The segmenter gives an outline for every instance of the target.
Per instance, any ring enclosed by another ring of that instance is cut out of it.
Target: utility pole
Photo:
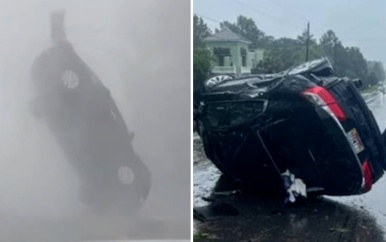
[[[309,48],[310,32],[310,25],[308,21],[307,23],[307,34],[306,49],[306,61],[308,61],[309,57]]]

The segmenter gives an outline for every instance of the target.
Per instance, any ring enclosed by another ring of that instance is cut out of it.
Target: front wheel
[[[143,162],[139,162],[134,164],[120,166],[117,170],[117,177],[119,182],[118,189],[117,199],[116,203],[116,207],[120,212],[124,214],[131,213],[131,211],[140,209],[144,204],[150,192],[151,186],[151,175],[149,169]]]
[[[109,167],[102,169],[99,174],[91,177],[94,182],[85,184],[82,191],[82,201],[91,208],[94,212],[98,213],[108,211],[115,211],[120,214],[131,215],[140,209],[144,204],[150,192],[151,186],[151,174],[148,168],[140,159],[136,154],[136,157],[129,162],[120,164],[109,164]]]

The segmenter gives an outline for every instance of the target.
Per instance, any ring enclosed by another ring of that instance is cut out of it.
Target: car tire
[[[133,215],[142,208],[150,192],[151,186],[151,173],[147,166],[141,161],[137,155],[134,156],[137,157],[126,164],[113,164],[108,168],[110,171],[106,173],[106,176],[111,176],[101,182],[109,183],[108,187],[102,184],[103,188],[91,182],[84,183],[84,186],[81,192],[81,201],[85,204],[95,213],[116,212],[122,215],[129,216]],[[92,176],[89,180],[95,180]]]

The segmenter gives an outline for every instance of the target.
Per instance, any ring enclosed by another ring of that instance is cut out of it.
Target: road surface
[[[376,183],[368,194],[358,196],[340,197],[324,197],[283,208],[283,202],[274,198],[260,197],[246,197],[224,196],[218,199],[234,206],[239,212],[239,216],[231,216],[215,221],[202,223],[196,220],[194,222],[195,241],[217,240],[222,241],[331,241],[386,241],[384,234],[386,227],[386,175]],[[215,190],[230,190],[228,181],[219,180],[221,173],[208,161],[203,153],[201,140],[195,136],[194,141],[194,206],[203,206],[209,203],[202,199],[207,197]],[[386,110],[385,97],[378,93],[367,98],[369,106],[375,115],[381,129],[384,130],[386,126]]]

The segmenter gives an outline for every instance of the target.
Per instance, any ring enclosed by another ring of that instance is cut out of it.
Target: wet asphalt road
[[[325,196],[317,199],[309,200],[294,205],[283,207],[283,201],[270,197],[256,195],[252,196],[215,196],[216,201],[226,202],[239,210],[239,216],[231,216],[218,220],[203,223],[194,219],[195,241],[217,240],[222,241],[386,241],[385,231],[386,227],[386,176],[384,175],[373,187],[369,193],[359,196],[337,197],[329,197]],[[213,191],[228,191],[233,189],[231,183],[223,178],[218,170],[208,161],[203,153],[201,141],[195,136],[194,141],[194,206],[204,206],[210,203],[202,199],[210,196]],[[366,99],[377,120],[381,130],[386,128],[386,98],[377,92]]]

